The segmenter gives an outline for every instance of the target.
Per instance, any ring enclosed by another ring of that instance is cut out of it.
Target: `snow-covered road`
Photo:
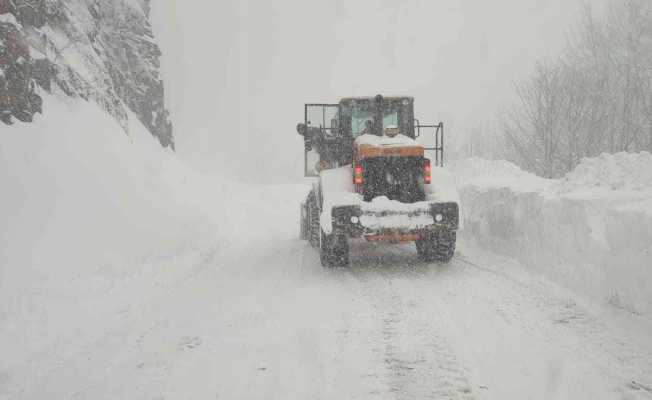
[[[306,188],[301,186],[249,187],[246,196],[233,197],[240,205],[227,235],[197,239],[202,248],[188,247],[195,256],[176,255],[176,260],[188,260],[182,272],[149,286],[147,290],[125,290],[118,300],[113,291],[96,304],[114,303],[94,311],[83,308],[78,319],[71,317],[70,327],[47,350],[26,355],[0,370],[0,399],[354,399],[448,399],[453,398],[524,399],[573,399],[652,398],[652,329],[645,318],[593,303],[511,261],[489,253],[462,238],[457,256],[450,265],[420,264],[412,246],[390,247],[361,243],[353,245],[352,268],[327,270],[320,266],[317,252],[297,238],[298,201]],[[266,198],[265,206],[255,206],[259,198]],[[82,316],[95,315],[86,325]],[[164,264],[168,258],[153,258]]]

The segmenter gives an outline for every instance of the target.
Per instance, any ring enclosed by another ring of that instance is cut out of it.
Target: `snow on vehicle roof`
[[[364,101],[375,100],[376,96],[359,96],[357,97],[345,97],[341,99],[341,102],[356,100],[357,101]],[[389,97],[383,97],[384,100],[391,101],[395,101],[405,99],[411,100],[415,99],[411,96],[391,96]]]
[[[363,145],[370,145],[382,147],[403,146],[416,146],[423,147],[414,140],[404,135],[400,134],[393,137],[372,135],[373,134],[365,134],[356,138],[355,143],[356,146]]]

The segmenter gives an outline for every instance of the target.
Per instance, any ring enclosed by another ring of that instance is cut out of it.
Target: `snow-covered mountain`
[[[70,96],[94,101],[115,118],[124,129],[128,130],[130,115],[134,115],[165,147],[174,147],[172,128],[164,100],[164,86],[159,74],[161,52],[154,39],[149,21],[150,0],[0,0],[0,119],[6,124],[12,124],[15,119],[31,122],[35,113],[44,111],[41,92],[61,91]]]

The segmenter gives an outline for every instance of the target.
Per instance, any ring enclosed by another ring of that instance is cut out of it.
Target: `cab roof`
[[[360,96],[358,97],[347,97],[341,98],[340,103],[343,103],[353,101],[353,100],[358,101],[370,101],[374,100],[377,96]],[[410,96],[386,96],[388,97],[383,96],[383,99],[389,101],[399,101],[407,99],[408,100],[413,102],[414,98]]]

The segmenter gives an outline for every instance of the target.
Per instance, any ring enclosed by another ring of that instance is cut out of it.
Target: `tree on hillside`
[[[507,157],[524,168],[546,177],[554,177],[562,175],[575,167],[581,158],[607,152],[652,150],[652,3],[647,0],[629,0],[613,3],[606,17],[598,19],[588,3],[583,9],[582,18],[565,51],[556,62],[539,62],[531,78],[517,85],[515,102],[502,117],[502,131],[506,145]]]

